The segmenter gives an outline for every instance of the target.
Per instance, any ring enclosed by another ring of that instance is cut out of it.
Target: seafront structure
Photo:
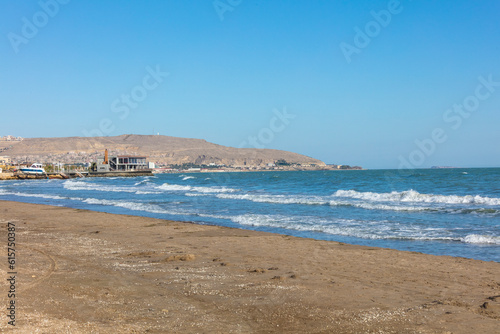
[[[152,175],[151,169],[149,169],[149,165],[145,156],[119,155],[113,156],[109,156],[107,148],[103,157],[98,158],[96,163],[93,163],[90,169],[90,176],[145,176]]]
[[[145,156],[123,155],[117,155],[109,156],[107,148],[103,157],[98,157],[96,162],[92,163],[88,171],[77,170],[73,169],[65,171],[61,169],[61,163],[50,165],[50,171],[45,171],[42,164],[34,164],[29,168],[23,164],[20,164],[16,167],[6,163],[0,165],[0,179],[4,180],[23,179],[56,178],[65,179],[79,177],[120,177],[143,176],[153,176],[152,172]],[[41,171],[39,172],[34,172],[34,165]],[[54,171],[58,166],[59,172]],[[5,173],[4,169],[9,172]],[[83,166],[85,164],[79,163]]]
[[[108,156],[108,151],[106,148],[104,158],[98,158],[93,171],[100,172],[129,171],[135,171],[146,170],[150,168],[147,162],[147,158],[144,156],[132,156],[128,155],[112,156]]]

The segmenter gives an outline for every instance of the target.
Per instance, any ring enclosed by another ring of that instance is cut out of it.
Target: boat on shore
[[[37,163],[35,163],[30,166],[31,167],[21,168],[20,167],[20,171],[25,174],[30,174],[41,175],[46,174],[45,170],[43,168],[42,164]]]

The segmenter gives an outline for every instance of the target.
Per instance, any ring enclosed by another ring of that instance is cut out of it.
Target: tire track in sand
[[[35,287],[50,277],[57,269],[57,261],[51,255],[46,252],[45,251],[30,247],[24,246],[20,249],[28,249],[32,251],[40,253],[48,259],[50,263],[49,270],[38,278],[32,282],[25,285],[21,287],[19,287],[19,292],[24,292],[29,290]]]

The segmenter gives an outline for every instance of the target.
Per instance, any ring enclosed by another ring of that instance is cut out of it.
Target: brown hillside
[[[114,152],[142,155],[148,156],[150,161],[172,164],[192,163],[203,164],[216,163],[230,165],[250,165],[257,166],[275,162],[280,159],[295,163],[325,165],[322,161],[295,153],[285,151],[266,149],[233,148],[210,143],[204,140],[173,137],[167,136],[139,135],[123,135],[114,137],[78,137],[56,138],[29,138],[19,142],[0,142],[0,149],[10,147],[0,154],[13,157],[34,156],[44,157],[65,155],[69,152],[88,154],[103,152],[106,148]]]

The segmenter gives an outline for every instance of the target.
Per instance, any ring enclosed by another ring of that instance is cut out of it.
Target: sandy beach
[[[109,214],[68,208],[0,201],[0,237],[2,248],[0,270],[1,332],[14,331],[20,333],[500,333],[500,263],[358,246],[258,232],[131,216]],[[7,311],[10,274],[7,259],[8,222],[15,226],[16,252],[15,328],[8,324]]]

